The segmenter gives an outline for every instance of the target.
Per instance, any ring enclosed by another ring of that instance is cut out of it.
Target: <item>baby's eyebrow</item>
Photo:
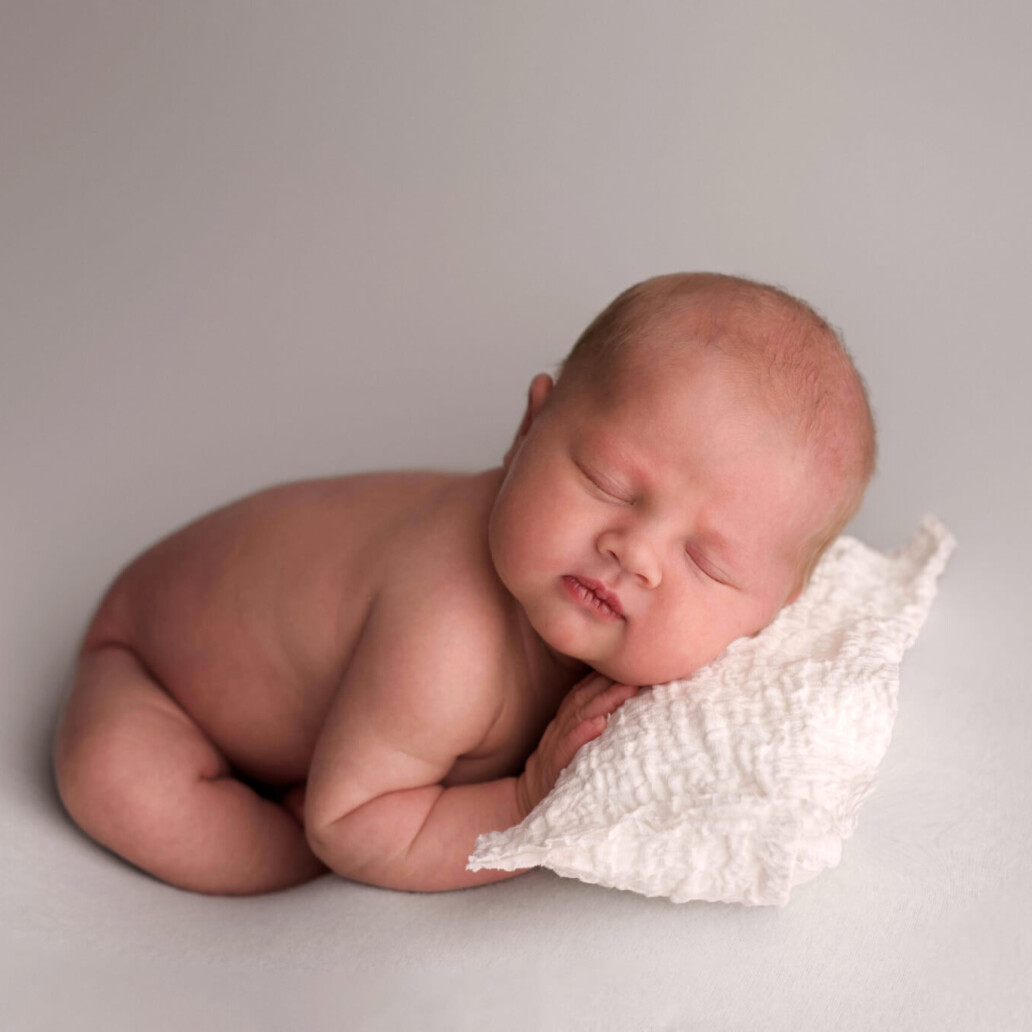
[[[592,443],[594,452],[601,462],[617,467],[621,467],[631,474],[638,476],[644,472],[644,466],[632,448],[617,436],[609,434],[599,434]]]

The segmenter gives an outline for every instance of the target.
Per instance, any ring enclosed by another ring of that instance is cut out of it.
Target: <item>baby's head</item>
[[[831,518],[806,542],[798,587],[804,587],[821,554],[858,511],[875,466],[875,430],[864,384],[836,332],[811,306],[775,287],[735,277],[709,273],[687,273],[656,277],[635,285],[617,297],[585,330],[560,368],[554,400],[581,390],[603,404],[619,395],[634,394],[647,405],[648,380],[639,376],[643,369],[663,370],[670,361],[696,354],[723,362],[740,389],[742,405],[758,404],[801,451],[808,453],[814,464],[813,474],[824,479],[828,499],[837,501]]]
[[[874,467],[874,429],[863,383],[833,330],[807,305],[773,287],[716,274],[678,274],[648,280],[623,293],[593,321],[567,357],[556,383],[544,375],[534,378],[523,422],[505,461],[505,476],[491,516],[490,539],[496,570],[546,644],[557,653],[583,661],[618,681],[646,685],[689,675],[742,635],[755,634],[803,588],[820,555],[857,510]]]

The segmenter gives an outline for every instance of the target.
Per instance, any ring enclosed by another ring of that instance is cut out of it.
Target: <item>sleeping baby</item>
[[[261,893],[301,883],[327,870],[366,883],[406,890],[446,890],[509,878],[520,871],[465,870],[477,836],[517,824],[544,798],[579,748],[603,732],[609,715],[644,687],[688,676],[741,636],[754,635],[801,592],[819,556],[857,511],[874,465],[874,427],[862,382],[834,331],[808,306],[776,288],[719,274],[676,274],[647,280],[622,293],[583,333],[556,377],[535,376],[516,436],[500,467],[475,474],[396,472],[335,477],[276,486],[219,509],[167,537],[131,563],[110,586],[88,628],[56,737],[55,768],[60,797],[71,816],[91,837],[140,868],[180,888],[219,894]]]

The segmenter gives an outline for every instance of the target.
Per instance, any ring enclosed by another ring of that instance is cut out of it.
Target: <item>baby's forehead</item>
[[[732,411],[737,407],[745,409],[767,401],[769,385],[761,367],[737,354],[712,346],[690,341],[672,341],[659,333],[631,342],[617,355],[596,382],[595,399],[599,405],[648,407],[664,403],[676,404],[697,399],[701,393],[713,394],[716,387],[722,409]]]

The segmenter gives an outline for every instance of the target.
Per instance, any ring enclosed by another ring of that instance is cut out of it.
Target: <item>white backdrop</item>
[[[1029,373],[1031,8],[1023,2],[721,2],[231,2],[156,4],[0,0],[0,814],[0,991],[7,1027],[593,1029],[1019,1029],[1032,1021],[1024,980],[1032,963],[1027,672]],[[278,480],[380,467],[484,468],[501,460],[534,372],[551,369],[594,313],[632,281],[674,269],[715,269],[773,281],[806,298],[840,327],[869,383],[881,432],[881,468],[853,531],[879,548],[901,544],[930,510],[960,539],[928,627],[904,667],[900,717],[880,784],[839,867],[799,892],[784,912],[663,903],[536,874],[476,891],[421,898],[325,879],[285,895],[238,902],[187,896],[147,879],[92,845],[64,819],[49,779],[49,738],[78,637],[101,589],[123,562],[167,530],[224,501]]]

